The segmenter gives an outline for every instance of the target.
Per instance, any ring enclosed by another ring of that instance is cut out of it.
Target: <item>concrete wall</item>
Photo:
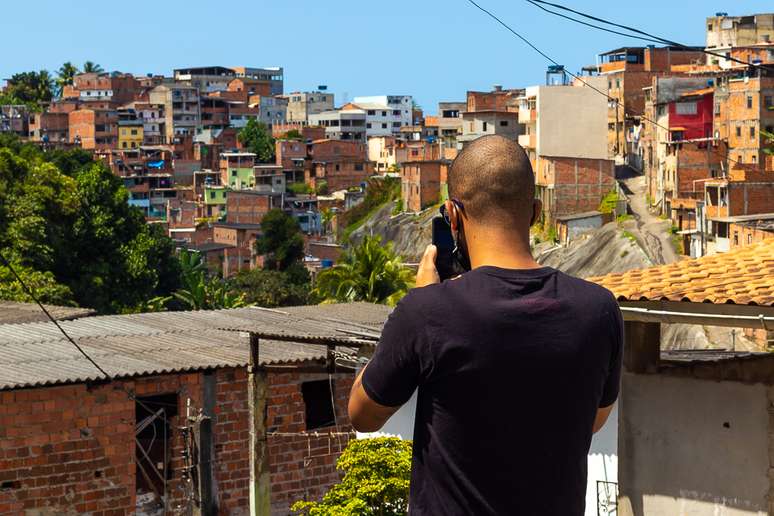
[[[607,159],[607,101],[602,95],[588,87],[554,86],[540,86],[537,98],[537,155],[603,159]]]
[[[688,377],[673,377],[624,373],[619,422],[620,486],[619,515],[722,515],[726,516],[767,514],[767,495],[769,491],[769,420],[767,387],[761,384],[704,380]]]

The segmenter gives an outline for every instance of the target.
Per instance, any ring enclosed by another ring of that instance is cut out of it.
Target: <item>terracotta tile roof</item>
[[[591,280],[612,291],[619,301],[654,301],[658,300],[681,301],[698,303],[703,302],[718,304],[727,303],[750,305],[774,306],[774,239],[726,252],[695,259],[685,260],[671,264],[598,277]]]

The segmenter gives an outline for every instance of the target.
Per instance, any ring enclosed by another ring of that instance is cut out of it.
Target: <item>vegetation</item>
[[[308,272],[301,262],[296,262],[283,271],[264,269],[257,269],[239,272],[231,281],[231,291],[244,295],[245,303],[266,307],[275,307],[305,305],[313,302],[311,294],[310,277]]]
[[[308,194],[312,194],[314,191],[309,185],[303,182],[295,182],[297,183],[292,183],[288,185],[287,189],[292,193],[298,195]]]
[[[599,206],[598,211],[604,214],[611,213],[615,210],[617,202],[620,200],[618,193],[614,190],[612,190],[602,199]]]
[[[328,190],[328,185],[327,181],[323,180],[321,180],[316,183],[315,193],[318,195],[326,195],[329,193]]]
[[[616,220],[618,224],[621,224],[626,221],[634,219],[632,218],[634,217],[630,214],[626,213],[627,214],[622,214],[617,216]]]
[[[83,66],[83,73],[103,73],[104,71],[102,66],[91,61],[86,61]]]
[[[0,94],[0,104],[11,104],[26,105],[31,109],[36,111],[40,109],[40,103],[50,101],[53,97],[55,86],[54,80],[46,69],[38,72],[33,71],[14,74],[11,78],[7,80],[7,86],[4,92]]]
[[[360,244],[347,250],[336,265],[319,273],[314,294],[325,302],[343,302],[364,301],[394,306],[407,292],[413,286],[414,275],[412,271],[403,265],[401,258],[394,253],[391,241],[383,245],[379,236],[366,236]]]
[[[180,250],[181,276],[183,287],[172,294],[182,305],[185,309],[192,310],[219,309],[224,308],[237,308],[246,305],[244,294],[232,292],[226,282],[217,277],[209,277],[207,272],[206,265],[203,260],[200,253]]]
[[[69,61],[63,64],[59,69],[57,73],[56,84],[57,96],[61,97],[63,93],[64,87],[72,84],[75,75],[79,73],[79,70]]]
[[[180,285],[180,265],[174,254],[174,245],[160,227],[147,225],[140,209],[129,206],[123,182],[102,163],[93,161],[91,155],[81,150],[43,152],[33,144],[24,144],[12,135],[0,135],[0,248],[4,257],[43,302],[91,307],[102,313],[116,313],[132,310],[158,296],[169,296]],[[32,301],[5,265],[0,264],[0,298],[25,302]]]
[[[672,245],[675,250],[677,254],[685,254],[682,236],[678,234],[679,229],[674,225],[670,227],[670,238]]]
[[[358,228],[365,220],[377,210],[386,204],[400,198],[400,180],[397,178],[382,177],[369,179],[366,188],[366,193],[363,202],[341,214],[339,220],[340,225],[346,228],[342,233],[342,239],[346,241],[354,230]]]
[[[394,216],[399,214],[403,212],[404,210],[404,205],[403,200],[404,199],[400,198],[395,202],[395,204],[392,211],[392,215]]]
[[[636,243],[636,239],[635,235],[630,232],[626,230],[625,229],[622,233],[622,238],[626,238],[630,240],[632,242]]]
[[[303,136],[301,132],[296,129],[292,129],[288,131],[283,135],[282,134],[282,139],[293,140],[302,140]]]
[[[369,439],[352,439],[337,463],[337,468],[345,472],[343,479],[328,491],[321,502],[298,501],[293,505],[292,510],[311,516],[369,515],[394,516],[407,514],[412,453],[411,442],[392,437],[382,437]]]
[[[774,133],[767,132],[762,130],[760,134],[764,137],[766,146],[763,150],[764,153],[768,155],[774,155]]]
[[[272,209],[264,216],[261,223],[261,234],[256,243],[256,250],[259,254],[264,255],[264,268],[274,270],[283,271],[304,258],[304,242],[298,222],[295,218],[279,209]]]
[[[251,152],[255,153],[259,162],[267,163],[275,161],[275,144],[274,139],[271,134],[266,125],[252,117],[238,134],[238,140],[243,146]]]

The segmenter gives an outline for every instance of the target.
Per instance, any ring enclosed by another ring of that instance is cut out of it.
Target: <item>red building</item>
[[[684,93],[679,100],[668,103],[670,137],[672,141],[683,140],[690,140],[704,138],[711,138],[713,134],[713,88],[707,88]]]

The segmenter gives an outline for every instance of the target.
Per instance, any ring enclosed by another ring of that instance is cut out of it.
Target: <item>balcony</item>
[[[530,148],[534,149],[536,146],[536,139],[534,134],[524,134],[518,136],[518,142],[522,147],[526,148]]]

